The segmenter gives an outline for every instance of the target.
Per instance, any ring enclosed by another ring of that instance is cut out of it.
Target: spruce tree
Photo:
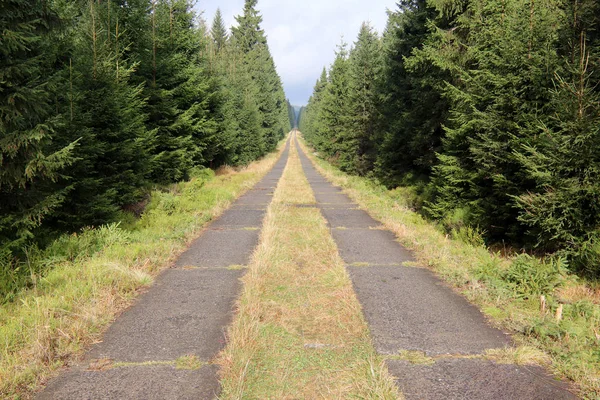
[[[553,73],[558,67],[556,50],[557,28],[560,17],[559,2],[552,0],[537,2],[516,0],[511,2],[493,1],[473,1],[469,7],[469,17],[461,27],[470,31],[464,46],[468,62],[456,69],[459,84],[450,85],[447,94],[451,101],[450,119],[444,143],[444,152],[436,169],[437,198],[431,209],[434,215],[441,217],[460,214],[465,221],[486,231],[489,239],[496,240],[507,239],[515,243],[523,243],[525,231],[518,221],[519,211],[514,199],[532,189],[532,182],[524,175],[514,152],[539,134],[540,116],[548,115]]]
[[[233,137],[233,143],[230,157],[234,165],[245,165],[263,155],[266,150],[264,134],[262,127],[262,116],[259,109],[257,100],[258,94],[258,88],[254,81],[248,64],[244,61],[246,56],[235,43],[235,38],[231,37],[226,54],[226,85],[228,92],[228,100],[225,107],[225,116],[231,127],[231,133]]]
[[[589,1],[572,3],[568,9],[567,20],[561,41],[565,70],[555,77],[556,86],[553,90],[549,113],[551,117],[542,123],[542,132],[523,145],[517,154],[525,175],[535,184],[535,188],[517,197],[520,211],[519,219],[527,228],[533,244],[546,251],[565,250],[574,268],[595,274],[599,273],[600,249],[600,93],[596,88],[600,79],[598,65],[600,54],[596,45],[600,23],[600,3]]]
[[[351,105],[349,96],[350,84],[348,53],[346,43],[341,43],[338,47],[335,60],[329,74],[329,82],[324,92],[318,118],[320,124],[319,137],[320,150],[333,159],[344,170],[352,168],[356,163],[357,154],[348,150],[357,147],[357,141],[352,132],[351,119]]]
[[[97,226],[113,220],[121,207],[139,201],[144,195],[150,163],[148,148],[150,139],[144,124],[147,115],[143,112],[142,87],[129,84],[133,66],[122,56],[127,43],[123,43],[121,35],[122,28],[113,17],[109,25],[108,15],[115,16],[114,4],[88,1],[82,7],[80,16],[75,21],[71,31],[72,45],[67,78],[68,103],[63,106],[70,116],[57,136],[57,143],[79,140],[74,156],[78,159],[67,171],[73,188],[61,209],[52,218],[54,226],[71,229],[87,225]]]
[[[292,106],[289,100],[286,100],[287,107],[288,113],[289,128],[292,129],[297,127],[297,121],[296,114],[294,106]]]
[[[274,62],[268,47],[265,33],[261,27],[262,17],[256,9],[257,0],[246,0],[243,15],[236,17],[239,26],[232,28],[233,42],[237,49],[243,56],[243,62],[248,70],[252,81],[256,88],[255,94],[258,107],[261,114],[262,136],[264,140],[264,151],[271,151],[280,139],[284,137],[287,117],[287,112],[281,80],[276,71]]]
[[[56,94],[54,65],[56,56],[53,52],[53,32],[59,22],[58,16],[45,1],[6,0],[0,4],[0,31],[2,35],[0,42],[0,233],[0,252],[18,249],[33,236],[33,230],[62,203],[68,190],[57,188],[53,183],[60,179],[65,167],[72,162],[73,143],[69,142],[52,150],[53,136],[61,118],[51,105]]]
[[[350,70],[350,89],[349,96],[351,117],[351,132],[354,137],[353,143],[356,147],[344,151],[357,154],[355,164],[350,167],[349,171],[362,175],[365,175],[373,170],[376,154],[376,146],[379,142],[378,131],[378,124],[380,120],[379,103],[379,96],[377,85],[380,73],[380,56],[381,52],[379,37],[369,24],[363,22],[357,40],[349,56]]]
[[[236,45],[245,55],[251,51],[257,46],[267,44],[266,36],[264,31],[260,25],[263,20],[259,12],[256,8],[258,0],[245,0],[245,3],[242,15],[236,17],[236,19],[238,26],[232,28],[232,33],[235,38]]]
[[[307,106],[302,108],[300,116],[299,127],[306,139],[313,144],[316,148],[321,149],[322,142],[321,141],[320,129],[322,125],[319,119],[322,102],[325,90],[328,84],[327,68],[323,68],[322,72],[314,87],[313,93],[310,98]]]
[[[444,135],[443,126],[446,122],[448,105],[443,95],[447,82],[452,82],[452,75],[434,62],[423,47],[431,38],[431,23],[435,23],[435,30],[445,31],[453,28],[452,23],[453,18],[445,18],[425,0],[405,0],[398,3],[398,9],[390,13],[387,27],[383,37],[383,49],[384,57],[382,71],[378,82],[381,102],[380,111],[382,115],[380,129],[385,133],[378,151],[376,175],[388,185],[411,184],[427,181],[433,167],[437,162],[436,153],[441,150],[441,140]]]
[[[152,181],[166,183],[186,179],[189,170],[196,165],[210,165],[220,151],[217,136],[217,128],[212,109],[219,106],[213,103],[215,90],[213,79],[208,70],[208,54],[202,54],[202,50],[206,48],[205,39],[199,30],[194,26],[195,18],[191,2],[184,0],[157,0],[153,2],[151,20],[152,38],[151,59],[146,62],[153,67],[149,71],[146,67],[146,95],[148,102],[146,109],[149,115],[147,128],[155,133]]]
[[[214,45],[215,51],[218,52],[222,50],[226,46],[228,38],[228,34],[225,25],[220,8],[217,8],[210,32]]]

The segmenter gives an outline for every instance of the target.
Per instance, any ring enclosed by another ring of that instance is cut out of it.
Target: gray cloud
[[[314,85],[324,66],[328,66],[333,62],[335,49],[343,37],[346,42],[350,43],[354,42],[362,21],[369,21],[378,32],[382,32],[387,20],[386,9],[396,9],[396,0],[305,0],[301,2],[285,0],[259,0],[258,7],[263,16],[263,27],[268,35],[269,45],[277,66],[278,71],[284,83],[286,94],[294,104],[302,105],[306,103]],[[198,2],[197,8],[204,11],[203,16],[210,24],[217,8],[220,7],[228,26],[232,26],[235,22],[234,16],[239,14],[243,11],[244,0],[224,0],[218,1],[208,0]]]

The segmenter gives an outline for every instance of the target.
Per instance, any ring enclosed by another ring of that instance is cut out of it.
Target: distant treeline
[[[381,38],[365,23],[352,49],[342,44],[330,69],[324,71],[300,120],[300,128],[309,142],[341,168],[350,173],[372,176],[390,187],[400,187],[424,215],[439,221],[448,231],[468,236],[478,232],[489,244],[500,243],[534,252],[559,254],[567,258],[573,270],[600,276],[600,2],[593,0],[402,0],[390,15],[387,27]]]
[[[273,150],[289,129],[288,105],[268,47],[255,0],[246,0],[243,15],[237,17],[238,26],[229,35],[219,11],[210,28],[195,14],[191,0],[5,0],[0,3],[0,266],[4,268],[31,243],[43,242],[60,232],[73,231],[86,226],[98,226],[118,219],[120,211],[144,199],[153,185],[162,185],[187,179],[199,168],[246,164]]]

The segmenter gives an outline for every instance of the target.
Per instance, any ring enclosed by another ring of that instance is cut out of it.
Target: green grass
[[[237,197],[257,182],[275,163],[277,156],[272,154],[242,170],[224,169],[213,175],[202,174],[189,182],[173,185],[167,190],[154,191],[149,205],[140,220],[131,220],[121,225],[115,224],[62,237],[43,252],[38,252],[28,262],[43,266],[31,269],[44,272],[32,277],[33,286],[17,294],[13,301],[0,306],[0,397],[10,399],[29,398],[36,389],[62,367],[80,355],[86,347],[100,339],[102,333],[120,311],[127,307],[143,288],[149,286],[160,271],[171,264],[193,238],[197,237],[205,224],[223,211]]]
[[[580,395],[585,398],[594,399],[600,398],[600,289],[597,284],[568,273],[564,261],[560,259],[539,259],[525,255],[506,257],[487,249],[474,231],[449,236],[434,223],[427,221],[413,210],[413,199],[404,197],[405,191],[399,190],[390,191],[370,179],[347,175],[327,162],[318,158],[302,144],[315,166],[333,183],[342,187],[347,194],[364,209],[395,233],[402,244],[413,251],[419,263],[430,268],[475,304],[479,306],[495,325],[511,333],[520,347],[537,349],[550,356],[552,371],[575,382],[581,390]],[[561,318],[557,318],[558,309],[562,309]]]

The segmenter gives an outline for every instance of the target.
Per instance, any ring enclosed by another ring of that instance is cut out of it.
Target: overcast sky
[[[279,0],[259,0],[258,7],[263,17],[262,27],[266,31],[271,52],[275,60],[278,72],[283,81],[287,96],[294,105],[305,105],[310,96],[315,83],[321,73],[323,66],[328,66],[333,62],[336,45],[340,43],[342,36],[347,43],[355,42],[362,21],[370,21],[372,26],[381,34],[387,21],[386,9],[395,9],[397,0],[305,0],[301,1]],[[204,12],[202,17],[211,24],[217,7],[221,8],[226,24],[230,28],[235,22],[234,16],[241,14],[245,0],[198,0],[197,9]]]

